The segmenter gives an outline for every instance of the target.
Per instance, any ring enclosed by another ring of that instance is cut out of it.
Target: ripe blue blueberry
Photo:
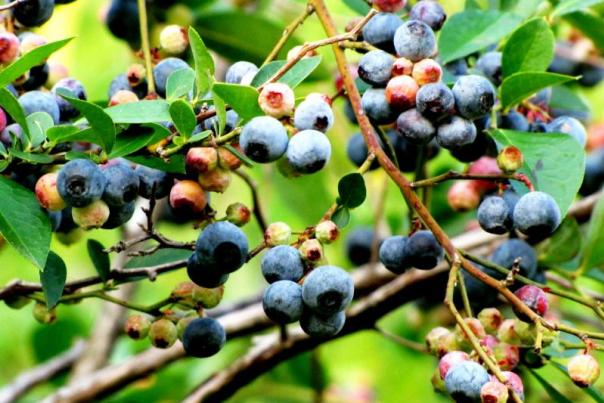
[[[391,77],[392,68],[394,61],[394,57],[385,51],[379,50],[374,50],[365,54],[359,61],[358,70],[359,77],[364,81],[371,85],[382,87],[386,85]]]
[[[269,318],[274,321],[281,324],[293,323],[299,320],[302,315],[303,310],[302,287],[298,284],[292,281],[286,280],[281,280],[271,284],[265,291],[263,295],[263,307],[264,311]]]
[[[441,124],[438,128],[436,138],[439,145],[445,148],[452,149],[473,143],[476,139],[477,133],[476,127],[472,121],[454,115],[453,117]]]
[[[209,225],[201,232],[196,243],[196,250],[202,264],[218,269],[223,273],[230,273],[238,269],[245,263],[248,252],[248,242],[246,237],[239,227],[229,222],[216,222]]]
[[[66,234],[70,232],[78,227],[73,220],[72,214],[71,207],[68,207],[62,210],[49,212],[49,216],[51,220],[51,227],[53,232],[58,233]]]
[[[405,245],[404,250],[408,264],[413,267],[423,270],[428,270],[436,267],[445,254],[442,247],[431,232],[426,230],[421,230],[411,235]]]
[[[599,84],[604,78],[604,69],[598,66],[596,66],[590,63],[582,63],[578,67],[579,71],[578,75],[580,75],[579,84],[585,87],[593,87]]]
[[[18,3],[13,9],[13,17],[22,25],[26,27],[35,27],[43,24],[50,19],[53,13],[55,4],[55,0],[28,0]]]
[[[260,116],[254,118],[245,125],[240,136],[240,145],[247,156],[255,162],[263,163],[275,161],[281,157],[286,151],[288,147],[288,139],[287,132],[281,123],[275,118],[268,116]]]
[[[385,94],[385,90],[381,88],[370,88],[365,91],[362,97],[362,107],[368,118],[372,120],[375,123],[380,125],[389,124],[395,121],[397,117],[397,112],[387,101]]]
[[[26,81],[20,85],[21,90],[28,91],[37,90],[47,82],[49,75],[49,68],[48,63],[42,63],[44,64],[32,67],[29,71],[29,76]]]
[[[549,123],[546,127],[546,131],[550,133],[563,133],[568,134],[574,138],[580,145],[584,147],[587,141],[587,133],[584,127],[581,122],[574,118],[569,116],[560,116]]]
[[[171,57],[163,60],[157,64],[153,70],[153,76],[155,81],[157,93],[161,96],[165,96],[166,92],[166,86],[168,78],[174,71],[185,69],[190,67],[186,62],[181,59],[173,57]]]
[[[300,324],[303,331],[311,337],[322,338],[332,337],[339,333],[344,327],[346,317],[344,312],[338,312],[332,315],[323,316],[307,310],[304,311],[300,320]]]
[[[480,401],[480,392],[483,385],[490,381],[490,377],[488,373],[480,364],[468,360],[459,363],[450,368],[445,377],[445,386],[447,391],[455,401],[462,402],[473,402]]]
[[[25,93],[19,97],[19,102],[26,116],[30,115],[36,112],[45,112],[51,116],[55,124],[60,123],[60,110],[55,97],[51,94],[39,91],[31,91]]]
[[[379,251],[379,257],[380,261],[386,268],[394,273],[399,274],[410,268],[405,251],[405,246],[408,240],[408,237],[402,236],[392,236],[384,240],[380,246]]]
[[[532,247],[524,241],[519,239],[511,239],[502,243],[493,253],[490,257],[490,261],[507,269],[511,269],[515,260],[519,258],[520,260],[519,264],[520,274],[527,277],[533,277],[537,269],[537,257]],[[489,269],[487,273],[498,279],[502,279],[506,277],[500,273]]]
[[[479,206],[477,213],[477,217],[481,228],[487,232],[495,234],[503,234],[509,231],[513,227],[512,214],[512,210],[504,198],[497,196],[492,196],[484,199]]]
[[[476,75],[466,75],[458,78],[452,89],[455,100],[457,110],[465,118],[474,120],[487,115],[491,110],[495,103],[495,92],[491,83],[484,77]]]
[[[238,124],[240,119],[238,114],[233,110],[228,110],[226,113],[226,120],[225,124],[224,133],[228,133],[235,129]],[[214,116],[205,120],[201,124],[197,126],[194,132],[198,133],[204,130],[210,130],[217,134],[218,130],[218,116]]]
[[[312,99],[307,99],[300,103],[296,108],[294,116],[294,125],[299,130],[316,130],[324,133],[332,127],[334,122],[334,116],[331,106],[324,101],[318,98],[310,98]]]
[[[69,206],[78,207],[84,207],[101,198],[106,186],[106,179],[99,167],[91,161],[86,159],[75,159],[65,164],[58,173],[57,182],[57,188],[61,196]]]
[[[217,320],[207,317],[194,319],[190,322],[185,329],[182,339],[184,349],[187,355],[200,358],[209,357],[219,352],[226,342],[226,334],[224,328]]]
[[[506,129],[514,130],[519,131],[529,131],[530,126],[528,121],[526,117],[522,114],[515,110],[510,110],[506,115],[502,115],[498,117],[498,127]]]
[[[287,147],[286,156],[287,162],[297,173],[308,174],[314,173],[322,169],[327,163],[331,156],[331,145],[326,135],[321,132],[314,130],[305,130],[298,133],[291,138]]]
[[[302,288],[302,294],[305,305],[314,312],[321,315],[331,315],[343,310],[349,305],[352,300],[354,292],[354,286],[352,278],[347,272],[340,268],[333,266],[322,266],[313,270],[305,279]]]
[[[254,64],[250,62],[244,61],[238,61],[230,66],[227,71],[225,77],[225,82],[232,84],[241,84],[244,77],[252,77],[259,71],[258,67]]]
[[[363,39],[372,45],[393,54],[394,48],[393,41],[396,30],[404,23],[398,15],[391,13],[379,13],[369,20],[362,30]]]
[[[581,186],[580,193],[585,196],[594,193],[602,188],[604,181],[604,148],[598,148],[587,155],[585,166],[585,173],[582,185]]]
[[[397,131],[410,142],[419,145],[425,144],[431,141],[434,137],[436,133],[436,130],[431,122],[427,119],[416,109],[411,109],[402,113],[397,120]]]
[[[358,266],[368,263],[371,257],[371,252],[374,236],[374,231],[370,228],[360,227],[362,228],[357,228],[350,232],[346,238],[346,253],[351,263]]]
[[[409,19],[422,21],[432,28],[435,31],[440,30],[446,19],[446,14],[443,8],[437,1],[425,0],[420,0],[411,9],[409,16]]]
[[[487,134],[485,134],[482,130],[478,130],[475,141],[474,142],[458,147],[450,149],[451,155],[461,162],[472,162],[477,160],[488,153],[491,150],[496,150],[496,146],[493,139]]]
[[[108,28],[113,35],[118,38],[127,41],[132,48],[138,48],[140,43],[140,30],[138,22],[139,17],[137,4],[137,0],[112,0],[105,20]]]
[[[119,206],[109,206],[110,213],[108,219],[102,226],[103,229],[112,229],[117,228],[129,221],[132,217],[136,208],[136,204],[135,200],[130,202]]]
[[[187,262],[187,274],[191,281],[200,287],[209,288],[215,288],[224,284],[229,279],[229,274],[221,271],[219,267],[206,265],[204,260],[196,251],[189,258]]]
[[[405,138],[397,134],[397,132],[393,130],[389,130],[386,134],[394,147],[400,170],[403,172],[413,172],[416,168],[417,160],[420,150],[419,146],[410,142]],[[431,159],[438,155],[440,148],[435,139],[424,145],[424,147],[428,159]]]
[[[128,163],[120,161],[110,161],[110,163],[103,167],[102,171],[106,179],[106,186],[103,195],[103,200],[110,206],[121,206],[135,200],[138,195],[139,189],[139,177],[130,166]]]
[[[416,108],[421,114],[434,121],[439,120],[454,113],[455,107],[455,100],[452,92],[444,83],[430,83],[421,87],[417,93],[416,98]]]
[[[60,117],[61,121],[66,121],[78,116],[79,112],[67,101],[56,93],[59,88],[65,89],[71,92],[73,96],[81,100],[86,100],[87,98],[85,90],[81,82],[73,78],[65,78],[58,81],[52,88],[52,93],[55,94],[56,101],[60,110]]]
[[[502,74],[502,52],[492,51],[486,53],[479,57],[476,63],[476,69],[478,70],[493,83],[498,86],[501,82]]]
[[[467,74],[468,70],[468,66],[466,60],[462,58],[463,59],[458,59],[445,64],[444,68],[452,75],[456,77],[462,76]]]
[[[523,195],[515,206],[513,214],[514,227],[525,235],[539,239],[542,239],[552,234],[559,225],[561,221],[561,215],[560,210],[555,200],[549,195],[543,192],[535,191]]]
[[[163,171],[141,165],[138,165],[134,171],[137,175],[139,179],[139,190],[140,196],[149,199],[153,194],[156,199],[160,199],[168,195],[173,184],[173,180],[169,174]]]
[[[304,273],[304,266],[298,249],[288,245],[278,245],[268,250],[264,256],[261,263],[261,267],[263,275],[267,282],[272,283],[281,280],[297,281],[301,279]]]
[[[422,21],[414,20],[409,20],[399,27],[396,32],[394,38],[394,45],[397,56],[406,58],[414,62],[417,62],[423,59],[429,58],[436,53],[436,39],[434,33],[430,27]]]

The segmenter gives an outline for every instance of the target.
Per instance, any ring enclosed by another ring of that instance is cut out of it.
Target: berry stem
[[[144,57],[148,88],[148,94],[155,94],[156,92],[153,74],[153,69],[150,45],[148,27],[148,20],[145,0],[137,0],[138,4],[140,33],[141,37],[143,55]]]
[[[500,182],[510,180],[515,180],[524,183],[530,191],[535,191],[534,187],[531,181],[526,175],[518,173],[508,174],[476,174],[462,173],[454,171],[448,171],[446,173],[422,180],[411,182],[410,187],[415,188],[432,187],[449,180],[488,180],[496,182]]]
[[[279,53],[296,30],[304,23],[306,19],[314,13],[314,7],[308,3],[305,8],[303,12],[286,27],[283,32],[282,36],[277,43],[273,48],[262,64],[263,66],[272,61],[277,57]]]
[[[427,349],[424,344],[409,340],[387,331],[382,328],[376,325],[373,329],[381,335],[397,344],[421,353],[428,353]]]
[[[465,281],[462,274],[458,271],[457,275],[457,279],[461,295],[464,308],[467,317],[474,317],[471,306],[467,292]]]

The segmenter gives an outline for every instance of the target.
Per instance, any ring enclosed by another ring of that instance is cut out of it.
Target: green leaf
[[[581,267],[586,270],[596,267],[601,266],[604,261],[604,197],[599,198],[592,212],[589,228],[583,250]]]
[[[502,6],[502,10],[509,11],[515,14],[520,16],[525,19],[531,16],[535,15],[539,6],[542,2],[541,0],[515,0],[509,1],[503,0],[503,2],[509,3],[504,6]]]
[[[305,80],[320,64],[322,58],[320,55],[307,58],[304,58],[299,61],[285,74],[277,81],[283,83],[284,83],[293,89]],[[282,67],[286,64],[286,60],[277,60],[269,63],[263,66],[257,73],[252,81],[251,86],[258,87],[267,81]]]
[[[177,70],[171,73],[167,79],[166,90],[167,99],[171,100],[186,96],[193,90],[195,82],[195,73],[191,68],[186,68]]]
[[[205,94],[211,87],[215,70],[214,63],[212,57],[199,34],[193,27],[190,27],[188,32],[191,50],[193,55],[195,68],[195,74],[197,82],[197,94]]]
[[[108,153],[110,152],[115,141],[116,133],[115,126],[110,116],[99,106],[93,103],[81,100],[72,96],[71,92],[61,88],[56,92],[78,110],[86,118],[95,134],[99,145]]]
[[[222,135],[226,126],[226,105],[224,101],[217,93],[213,93],[214,105],[218,122],[218,132],[217,130],[218,135]]]
[[[233,84],[215,83],[212,88],[212,91],[216,94],[234,110],[236,111],[243,120],[248,120],[264,114],[258,104],[258,99],[259,93],[254,87]]]
[[[350,220],[350,212],[348,208],[344,206],[339,206],[334,213],[331,218],[338,228],[343,228],[349,224]]]
[[[589,116],[590,112],[590,109],[585,99],[567,86],[561,85],[552,88],[552,96],[549,105],[550,109],[557,109],[571,111]]]
[[[36,147],[46,140],[46,131],[50,128],[54,126],[54,122],[52,117],[48,113],[42,112],[36,112],[26,117],[26,123],[29,130],[30,136],[30,143],[32,147]]]
[[[361,174],[357,173],[352,173],[343,177],[338,184],[338,189],[340,204],[351,209],[360,206],[366,198],[366,188],[364,180]]]
[[[582,245],[582,236],[579,225],[575,219],[571,217],[567,217],[558,228],[551,237],[539,245],[538,249],[539,257],[539,261],[547,265],[552,264],[563,263],[571,260],[578,255]]]
[[[77,141],[80,142],[88,142],[103,146],[104,139],[99,134],[99,133],[91,128],[80,129],[75,126],[57,126],[50,128],[47,132],[48,139],[56,143],[61,143]]]
[[[170,104],[169,111],[172,120],[179,133],[187,138],[190,137],[194,130],[197,123],[196,115],[191,106],[186,100],[178,99]]]
[[[518,16],[511,13],[499,12],[494,10],[486,11],[473,9],[458,13],[453,15],[446,21],[441,31],[438,42],[438,46],[440,51],[440,58],[443,64],[465,56],[480,50],[492,44],[496,43],[515,29],[522,19]]]
[[[186,173],[185,166],[185,159],[183,155],[175,155],[171,156],[169,161],[167,162],[160,158],[146,155],[132,155],[125,158],[139,164],[144,165],[153,168],[158,169],[165,172],[172,173],[179,173],[183,174]]]
[[[540,375],[533,369],[527,368],[528,370],[537,380],[543,387],[548,394],[552,401],[558,403],[572,403],[572,401],[568,399],[548,382],[547,380]]]
[[[163,100],[143,100],[141,101],[117,105],[104,110],[110,116],[114,123],[118,124],[123,123],[160,123],[170,121],[169,104]]]
[[[171,133],[168,129],[161,125],[152,123],[147,124],[132,126],[118,135],[114,146],[109,156],[110,159],[123,157],[133,153],[149,145],[152,145],[169,136]]]
[[[565,20],[567,21],[589,38],[600,51],[600,52],[604,52],[604,25],[601,17],[593,14],[581,11],[582,12],[575,12],[564,16]]]
[[[227,149],[241,161],[242,161],[245,166],[252,167],[253,165],[253,161],[246,156],[231,145],[229,144],[224,144],[223,147]]]
[[[586,388],[580,388],[576,386],[576,388],[581,390],[592,398],[595,402],[600,403],[604,403],[604,394],[598,389],[592,385]],[[572,380],[569,375],[567,367],[555,361],[550,361],[551,364],[561,372],[569,379]]]
[[[343,3],[358,14],[361,15],[365,15],[369,12],[370,8],[366,1],[362,0],[344,0]]]
[[[30,138],[30,134],[29,129],[24,112],[20,104],[17,99],[8,89],[4,88],[0,88],[0,107],[2,107],[24,131],[27,137]]]
[[[0,72],[0,87],[4,88],[33,67],[40,65],[53,53],[67,44],[72,38],[68,38],[63,40],[52,42],[38,47],[28,52]]]
[[[33,163],[46,164],[52,163],[54,161],[53,157],[46,154],[39,154],[21,151],[14,149],[10,149],[10,153],[12,156],[20,159],[26,161]]]
[[[108,280],[110,271],[110,261],[109,256],[104,250],[104,246],[98,241],[91,239],[87,240],[87,248],[88,254],[96,270],[103,282],[105,282]]]
[[[506,77],[518,72],[533,71],[545,71],[549,66],[554,56],[555,38],[549,26],[543,18],[538,18],[529,21],[514,31],[503,50],[502,63],[502,68],[503,76]]]
[[[60,256],[51,251],[50,251],[45,265],[43,271],[40,272],[40,280],[45,297],[48,309],[51,309],[55,307],[62,295],[66,280],[66,265]]]
[[[503,82],[501,86],[501,102],[504,109],[516,104],[531,96],[540,90],[551,86],[561,84],[578,78],[559,74],[543,72],[520,72],[507,77]]]
[[[49,251],[51,236],[51,230],[49,218],[42,209],[33,193],[10,179],[0,176],[0,199],[4,202],[0,212],[0,232],[10,245],[39,268],[44,268]]]
[[[199,142],[210,136],[212,133],[212,131],[208,130],[197,133],[191,136],[187,141],[188,144]]]
[[[558,3],[551,15],[552,17],[556,17],[582,10],[590,7],[604,2],[603,0],[565,0]]]
[[[547,193],[553,197],[557,203],[563,216],[565,215],[579,189],[583,179],[585,160],[585,153],[582,147],[573,137],[566,134],[554,133],[541,134],[506,130],[492,130],[490,133],[497,142],[500,149],[511,144],[521,150],[524,157],[525,163],[519,172],[527,175],[537,190]],[[512,181],[514,188],[520,193],[526,193],[526,187],[518,181]]]

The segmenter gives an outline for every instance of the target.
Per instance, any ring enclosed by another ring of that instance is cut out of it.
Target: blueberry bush
[[[599,123],[604,75],[604,2],[595,0],[341,0],[276,1],[110,0],[104,2],[79,0],[13,0],[0,5],[0,173],[1,297],[3,317],[0,402],[45,401],[385,401],[530,402],[604,401],[599,363],[604,349],[604,196],[604,125]],[[81,36],[59,36],[61,23],[82,20]],[[83,77],[68,72],[72,62]],[[76,57],[65,62],[70,47]]]

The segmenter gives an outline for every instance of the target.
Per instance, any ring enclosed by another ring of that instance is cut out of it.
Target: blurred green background
[[[329,401],[436,402],[449,400],[434,393],[430,381],[436,362],[435,358],[408,350],[374,333],[366,331],[329,343],[317,349],[315,357],[320,360]],[[38,30],[50,40],[75,37],[71,43],[51,58],[67,66],[72,75],[83,82],[92,101],[105,100],[109,82],[136,59],[126,44],[112,37],[101,21],[102,10],[108,5],[106,0],[79,0],[72,4],[57,8],[51,21]],[[342,114],[343,101],[335,103],[338,121],[329,134],[334,154],[328,168],[318,174],[292,180],[283,178],[273,166],[256,166],[251,173],[259,183],[264,210],[269,221],[287,221],[296,231],[316,223],[335,199],[337,179],[355,169],[345,156],[347,138],[356,130]],[[41,326],[31,317],[31,305],[19,311],[0,306],[0,385],[10,382],[16,375],[68,348],[75,339],[86,337],[94,326],[100,307],[99,301],[87,300],[77,305],[59,306],[56,324]],[[227,29],[244,39],[245,51],[262,56],[269,49],[253,47],[258,34],[271,43],[278,39],[281,28],[301,12],[304,6],[304,1],[281,0],[252,2],[206,1],[190,1],[201,18],[196,26],[206,41],[220,40],[220,32]],[[179,401],[185,393],[214,371],[222,368],[245,351],[251,342],[243,339],[229,344],[217,357],[201,360],[182,360],[106,399],[113,402]],[[303,402],[312,400],[311,354],[303,354],[271,371],[237,393],[232,402]],[[406,338],[422,342],[424,335],[446,317],[439,308],[423,312],[413,303],[396,310],[381,322],[383,327]],[[369,196],[365,204],[353,212],[352,221],[338,241],[325,249],[329,262],[351,269],[344,255],[344,238],[347,231],[360,225],[373,225],[378,195],[386,179],[382,172],[371,172],[367,177]],[[232,276],[226,287],[225,302],[256,294],[265,286],[257,258]],[[86,253],[85,241],[66,247],[55,239],[51,248],[64,258],[68,267],[68,280],[94,275],[94,268]],[[38,281],[38,270],[5,245],[0,251],[0,285],[14,278]],[[152,303],[167,296],[175,285],[187,279],[183,270],[160,277],[157,282],[141,281],[135,296],[136,303]],[[316,91],[332,94],[335,66],[329,48],[318,51],[324,57],[323,66],[312,81],[299,87],[297,96]],[[393,185],[388,185],[386,208],[383,214],[390,230],[399,233],[406,229],[406,205]],[[446,185],[434,197],[434,212],[451,236],[460,233],[470,215],[451,214],[445,202]],[[251,203],[248,189],[237,177],[224,195],[212,195],[212,206],[222,213],[228,204],[237,201]],[[226,18],[212,19],[213,14],[222,16],[238,7],[232,3],[248,3],[236,12],[266,20],[266,30],[253,31],[245,24],[233,24]],[[151,347],[147,341],[136,342],[121,337],[111,358],[111,362],[118,362],[135,353]],[[556,370],[547,368],[539,371],[546,378],[556,380],[556,385],[575,401],[582,401],[586,397]],[[357,14],[338,0],[329,0],[328,4],[341,28]],[[300,41],[319,39],[324,32],[314,18],[310,18],[295,36]],[[174,239],[193,240],[198,234],[192,229],[163,223],[160,229]],[[37,401],[65,381],[65,376],[33,390],[23,401]],[[524,377],[529,401],[548,400],[543,391],[528,374]],[[85,237],[98,240],[108,247],[119,239],[119,231],[91,231]],[[460,166],[442,151],[440,156],[429,166],[433,173]],[[601,86],[585,94],[592,100],[596,117],[601,116]],[[252,246],[260,242],[260,230],[253,221],[245,229]],[[448,12],[460,10],[463,1],[442,1]],[[181,21],[186,14],[173,12]],[[236,59],[236,51],[224,51]]]

